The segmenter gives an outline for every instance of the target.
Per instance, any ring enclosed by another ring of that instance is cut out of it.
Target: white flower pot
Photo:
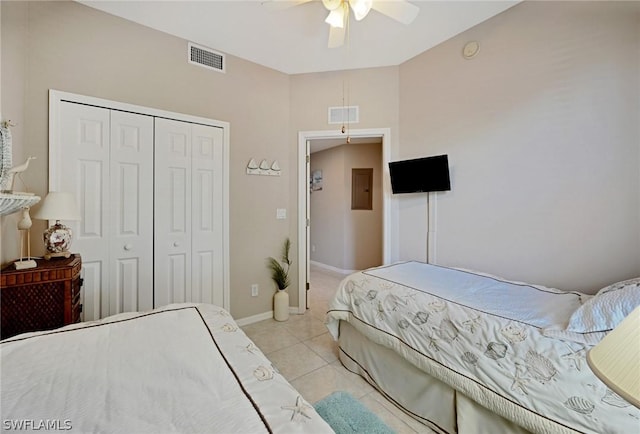
[[[277,321],[284,321],[288,320],[289,316],[289,296],[286,290],[278,290],[274,296],[274,319]]]

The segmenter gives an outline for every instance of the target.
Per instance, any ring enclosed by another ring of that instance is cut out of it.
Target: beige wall
[[[292,75],[290,79],[291,87],[291,131],[294,135],[297,144],[297,131],[325,130],[338,131],[341,125],[328,125],[327,110],[329,106],[343,106],[343,87],[346,91],[345,104],[360,106],[360,121],[356,124],[351,124],[351,128],[365,129],[370,128],[392,128],[392,144],[397,144],[397,140],[393,140],[393,134],[397,133],[399,110],[399,66],[390,67],[320,73]]]
[[[382,264],[382,153],[381,144],[377,143],[368,144],[364,143],[339,146],[311,154],[311,171],[323,170],[323,189],[311,193],[311,260],[342,270],[360,270]],[[351,210],[352,168],[373,168],[373,199],[372,210]]]
[[[360,106],[360,122],[352,128],[391,128],[391,159],[449,153],[452,173],[452,192],[438,194],[438,260],[445,264],[466,266],[567,289],[594,290],[602,284],[639,274],[640,266],[640,90],[640,21],[635,2],[524,2],[400,66],[351,71],[288,76],[229,55],[226,75],[185,63],[186,41],[143,27],[72,2],[0,2],[1,6],[1,110],[3,118],[14,120],[14,154],[16,161],[33,154],[38,158],[26,175],[35,194],[47,192],[47,92],[50,88],[231,122],[230,194],[231,302],[233,315],[239,318],[270,311],[273,289],[263,259],[278,254],[283,238],[289,235],[293,242],[292,257],[297,258],[297,131],[338,130],[327,123],[327,106],[342,106],[342,83],[349,82],[349,103]],[[393,198],[392,260],[424,256],[426,227],[425,198]],[[0,218],[3,263],[19,255],[14,215]],[[280,160],[283,177],[246,176],[243,169],[251,158]],[[463,43],[474,38],[480,42],[481,52],[474,60],[466,61],[459,56]],[[43,222],[34,221],[32,246],[42,254],[38,233],[44,228]],[[297,273],[295,259],[290,292],[292,306],[297,304]],[[250,298],[250,283],[260,284],[260,298]],[[287,220],[275,220],[275,208],[287,208]]]
[[[344,270],[344,234],[345,230],[344,217],[347,198],[344,182],[345,164],[345,146],[339,146],[311,154],[310,166],[311,172],[321,169],[323,176],[323,185],[322,190],[310,192],[310,257],[312,261]]]
[[[0,44],[1,55],[0,72],[0,86],[1,90],[0,97],[3,102],[0,106],[1,120],[10,120],[15,126],[11,128],[13,142],[12,153],[14,166],[20,164],[25,158],[23,133],[24,129],[24,100],[25,84],[23,79],[26,63],[22,54],[25,50],[26,36],[25,10],[20,9],[10,16],[13,18],[9,20],[6,12],[0,15],[2,22]],[[20,242],[19,233],[16,228],[20,216],[19,212],[11,215],[0,217],[0,265],[8,260],[16,259],[20,254]],[[5,106],[4,101],[12,101],[10,111]]]
[[[355,144],[345,146],[344,182],[343,187],[346,197],[344,217],[344,263],[343,269],[350,270],[361,270],[375,266],[382,265],[382,220],[383,216],[382,207],[382,144]],[[373,193],[372,210],[351,210],[352,168],[373,168],[373,182],[372,189]]]
[[[40,195],[47,193],[48,141],[48,88],[231,122],[230,193],[231,312],[238,319],[271,310],[274,288],[265,265],[265,258],[279,253],[283,241],[290,229],[287,220],[276,220],[276,208],[291,208],[289,191],[293,174],[289,167],[289,76],[231,56],[227,56],[227,71],[225,75],[186,62],[187,41],[123,20],[74,2],[2,2],[2,115],[19,124],[14,130],[14,156],[33,155],[37,157],[25,176],[34,192]],[[15,216],[2,217],[2,262],[11,261],[19,255],[18,244],[15,240]],[[279,161],[284,170],[281,177],[246,176],[245,167],[251,157]],[[43,254],[40,235],[45,223],[33,220],[32,243],[36,254]],[[260,297],[250,298],[251,283],[259,283]]]
[[[474,268],[516,279],[590,293],[611,282],[640,275],[640,105],[640,42],[638,2],[524,2],[403,64],[400,69],[400,156],[411,157],[449,153],[453,190],[437,195],[437,258],[441,264]],[[425,197],[400,200],[400,251],[403,259],[424,252]],[[480,41],[480,53],[472,60],[464,60],[460,54],[464,43],[470,40]]]

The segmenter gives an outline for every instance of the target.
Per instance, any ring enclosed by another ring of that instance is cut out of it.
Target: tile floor
[[[338,359],[337,345],[329,334],[323,322],[329,302],[343,275],[312,267],[310,277],[309,309],[305,315],[291,315],[288,321],[280,322],[270,319],[242,327],[245,332],[265,354],[285,377],[302,395],[309,403],[314,403],[335,391],[342,390],[348,392],[381,418],[390,427],[398,433],[432,433],[429,428],[412,419],[386,399],[361,377],[346,370]]]

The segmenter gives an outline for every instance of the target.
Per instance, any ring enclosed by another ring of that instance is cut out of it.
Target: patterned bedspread
[[[340,320],[347,321],[371,340],[392,349],[429,374],[448,384],[492,411],[534,432],[640,433],[640,411],[611,391],[593,374],[586,362],[585,355],[590,346],[546,337],[541,334],[542,327],[565,326],[572,312],[580,306],[582,294],[508,281],[492,276],[415,262],[406,262],[355,273],[343,281],[329,307],[327,326],[337,340]]]
[[[178,304],[145,313],[125,313],[94,322],[83,323],[48,332],[20,335],[0,343],[2,370],[1,407],[2,430],[23,431],[62,430],[71,432],[188,433],[206,432],[217,433],[329,433],[333,432],[315,411],[281,375],[275,371],[270,362],[247,337],[224,309],[211,305]]]

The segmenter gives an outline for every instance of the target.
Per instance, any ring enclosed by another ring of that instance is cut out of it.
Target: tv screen
[[[401,161],[389,162],[390,175],[393,194],[438,191],[446,191],[450,190],[450,180],[447,154],[438,156],[428,157]]]

